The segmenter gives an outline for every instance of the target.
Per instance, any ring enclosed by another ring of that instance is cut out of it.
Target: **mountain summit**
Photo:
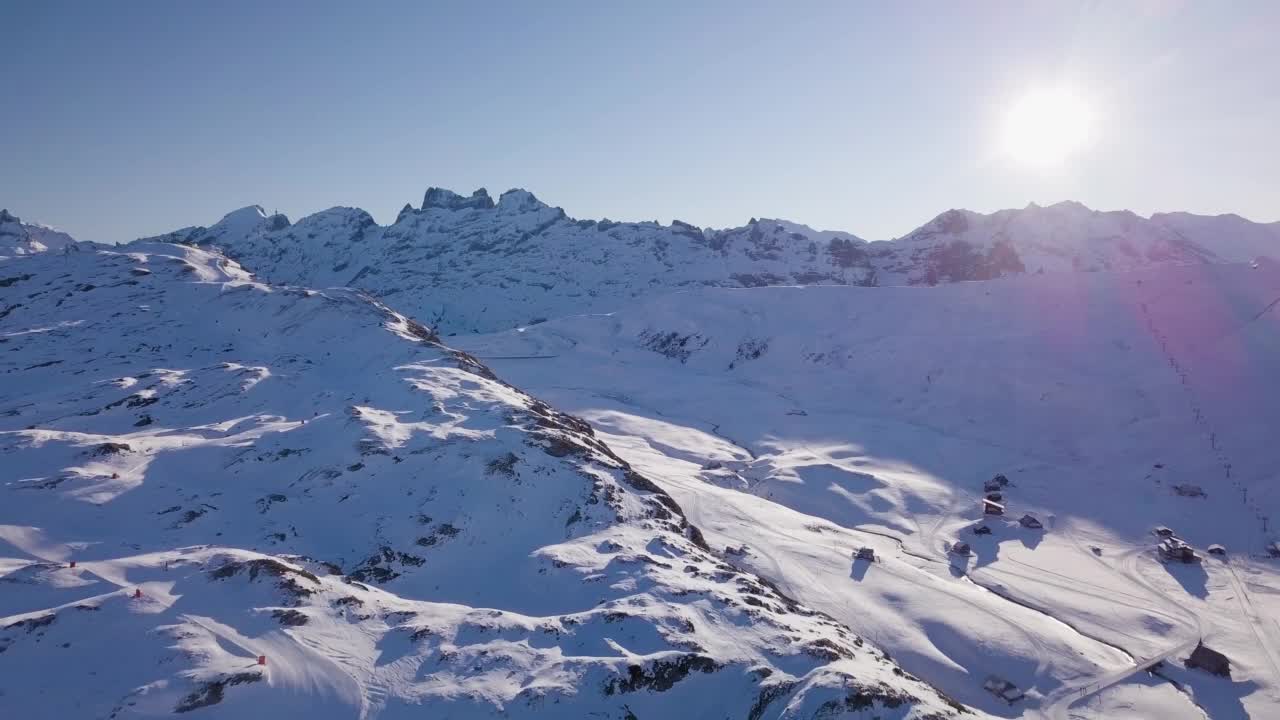
[[[575,219],[523,189],[508,190],[495,203],[484,188],[465,196],[435,186],[426,192],[420,209],[406,205],[392,225],[380,227],[365,210],[335,207],[291,223],[283,215],[269,216],[256,206],[234,212],[210,228],[187,228],[156,239],[220,247],[271,281],[319,287],[352,286],[388,299],[434,324],[443,334],[501,330],[571,313],[613,311],[629,300],[679,289],[781,285],[928,285],[1035,273],[1134,269],[1151,264],[1239,262],[1280,254],[1280,224],[1263,225],[1232,216],[1207,217],[1176,213],[1143,218],[1130,212],[1098,212],[1073,202],[983,214],[950,209],[899,240],[871,242],[845,232],[818,231],[786,220],[754,220],[739,228],[707,230],[677,220],[669,224]]]
[[[35,223],[25,223],[7,210],[0,209],[0,257],[32,254],[51,251],[65,251],[77,242],[69,235],[55,229]]]

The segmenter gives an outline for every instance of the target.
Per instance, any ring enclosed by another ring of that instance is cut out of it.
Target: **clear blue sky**
[[[0,81],[0,206],[90,239],[116,242],[192,224],[211,224],[227,211],[254,202],[296,217],[335,205],[361,206],[383,224],[432,184],[456,190],[526,188],[577,217],[682,220],[705,226],[742,225],[750,216],[781,217],[877,239],[901,235],[951,206],[985,211],[1074,198],[1100,210],[1235,212],[1255,220],[1280,221],[1280,2],[771,2],[305,2],[43,2],[4,2]],[[1062,85],[1086,96],[1094,120],[1090,144],[1053,169],[1020,166],[995,152],[1010,105],[1027,92]]]

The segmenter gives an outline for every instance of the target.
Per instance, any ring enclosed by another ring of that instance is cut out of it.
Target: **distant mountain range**
[[[210,227],[189,227],[146,240],[219,247],[269,281],[318,287],[351,286],[384,298],[447,334],[496,331],[568,314],[614,311],[632,299],[685,288],[796,285],[924,285],[996,278],[1018,274],[1132,269],[1156,263],[1252,262],[1260,257],[1280,257],[1280,223],[1261,224],[1233,215],[1156,214],[1147,219],[1127,211],[1098,212],[1073,201],[986,214],[951,209],[899,239],[873,242],[845,232],[821,231],[783,220],[753,219],[741,227],[713,231],[678,221],[669,224],[575,219],[524,190],[508,190],[495,202],[483,188],[467,196],[431,187],[419,208],[406,205],[392,225],[380,226],[361,208],[332,208],[291,223],[284,215],[269,215],[256,205],[237,210]]]

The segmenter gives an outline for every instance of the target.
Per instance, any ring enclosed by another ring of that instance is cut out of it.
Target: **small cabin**
[[[1200,486],[1191,484],[1180,484],[1172,486],[1173,491],[1179,496],[1197,498],[1207,497],[1204,491]]]
[[[951,552],[957,555],[966,556],[970,555],[972,551],[970,546],[967,542],[961,541],[956,541],[951,548]]]
[[[1225,557],[1227,555],[1226,548],[1220,544],[1212,544],[1208,546],[1207,551],[1209,554],[1221,557]]]
[[[1230,663],[1228,658],[1223,654],[1208,648],[1200,641],[1184,664],[1189,668],[1197,668],[1221,677],[1230,677]]]
[[[1164,561],[1180,561],[1186,563],[1194,562],[1197,558],[1192,547],[1176,537],[1168,537],[1161,540],[1157,547],[1160,558]]]
[[[1036,517],[1028,513],[1021,517],[1019,520],[1020,525],[1025,528],[1034,529],[1043,529],[1043,524]]]
[[[863,560],[873,562],[876,560],[875,552],[873,548],[869,547],[860,547],[855,553],[855,560]]]
[[[984,498],[983,503],[983,511],[984,515],[993,515],[998,516],[1004,514],[1004,505],[998,502]]]
[[[999,698],[1010,704],[1012,704],[1024,698],[1024,693],[1012,683],[997,676],[992,675],[987,677],[983,685],[984,689]]]

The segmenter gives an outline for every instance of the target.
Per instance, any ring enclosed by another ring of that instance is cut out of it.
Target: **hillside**
[[[26,223],[6,210],[0,210],[0,259],[49,251],[64,251],[75,244],[75,240],[65,233],[39,224]]]
[[[218,246],[268,280],[316,287],[349,286],[368,291],[417,316],[446,335],[501,330],[575,313],[616,311],[631,302],[675,290],[792,285],[920,285],[986,279],[1020,274],[1131,269],[1153,264],[1235,262],[1280,254],[1280,225],[1261,225],[1233,216],[1158,215],[1147,220],[1129,212],[1096,212],[1074,202],[987,214],[950,210],[897,241],[869,242],[849,233],[820,231],[782,220],[755,219],[741,227],[723,230],[702,229],[678,221],[671,224],[578,220],[522,190],[507,191],[495,203],[483,189],[467,197],[432,187],[419,208],[406,205],[392,225],[379,227],[368,213],[354,208],[333,208],[291,223],[282,215],[267,216],[259,207],[242,208],[210,227],[189,227],[152,240]]]
[[[934,287],[705,289],[667,295],[608,314],[564,318],[519,331],[459,339],[462,346],[520,384],[591,422],[610,446],[672,493],[714,545],[746,548],[739,562],[882,644],[897,661],[960,700],[996,714],[1064,717],[1266,717],[1280,700],[1280,628],[1268,620],[1280,612],[1280,568],[1264,555],[1280,515],[1273,428],[1280,426],[1280,304],[1280,265],[1160,264],[1128,272],[1064,273]],[[1174,528],[1204,559],[1186,567],[1157,563],[1150,530],[1159,524]],[[1232,657],[1230,682],[1182,669],[1190,646],[1200,639]],[[989,671],[1030,689],[1025,707],[1002,709],[974,680]],[[1007,475],[1004,517],[982,516],[983,481]],[[850,569],[849,549],[875,547],[880,563]],[[1165,679],[1131,674],[1150,658],[1166,658]],[[1043,530],[1018,526],[1026,512],[1042,521]],[[1204,553],[1215,542],[1227,546],[1225,560]],[[970,557],[948,553],[960,541],[973,545]]]
[[[605,445],[590,426],[502,382],[477,360],[439,344],[433,331],[359,292],[266,285],[218,253],[186,246],[140,242],[126,249],[23,256],[0,262],[0,464],[0,704],[7,718],[127,718],[193,712],[197,717],[450,718],[526,717],[921,718],[978,717],[915,678],[833,618],[797,602],[755,574],[723,562],[668,494]]]

